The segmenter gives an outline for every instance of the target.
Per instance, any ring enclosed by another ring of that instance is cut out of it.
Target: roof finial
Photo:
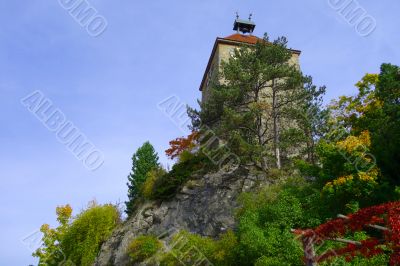
[[[237,10],[236,15],[236,19],[239,19],[239,14]]]
[[[250,22],[253,15],[251,12],[249,15],[249,20]]]

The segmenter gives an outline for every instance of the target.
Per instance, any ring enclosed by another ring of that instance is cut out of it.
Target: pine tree
[[[281,168],[282,162],[292,151],[286,153],[285,148],[290,146],[286,141],[289,135],[299,129],[296,118],[292,114],[300,112],[299,108],[306,107],[304,103],[309,94],[305,86],[309,81],[301,72],[296,65],[289,63],[293,53],[287,48],[287,38],[281,37],[271,43],[266,34],[264,40],[251,47],[247,46],[235,50],[233,55],[227,62],[223,62],[219,80],[223,80],[222,84],[214,83],[210,88],[210,96],[208,101],[201,104],[201,111],[188,108],[188,113],[192,120],[193,129],[200,130],[204,126],[213,130],[219,138],[223,139],[229,146],[232,152],[239,156],[242,162],[255,165],[264,170],[274,167]]]
[[[159,166],[158,155],[155,151],[153,146],[147,141],[133,154],[132,159],[132,170],[128,177],[128,184],[127,182],[128,190],[128,200],[126,203],[125,201],[126,207],[125,211],[129,217],[134,211],[135,202],[139,197],[141,192],[141,188],[147,177],[147,173]]]
[[[311,76],[304,76],[304,98],[299,103],[295,109],[292,109],[293,113],[293,118],[296,122],[299,131],[296,137],[297,143],[291,143],[294,145],[301,143],[305,143],[305,148],[301,151],[302,155],[306,155],[306,158],[309,163],[314,164],[317,162],[316,154],[316,144],[320,138],[324,136],[328,130],[327,124],[329,115],[329,110],[323,107],[323,96],[326,90],[325,86],[318,87],[313,84]]]

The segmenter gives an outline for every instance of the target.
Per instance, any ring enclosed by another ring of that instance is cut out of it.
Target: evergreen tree
[[[305,155],[308,162],[314,165],[317,161],[316,154],[316,144],[320,138],[326,134],[328,130],[329,109],[323,107],[323,96],[326,90],[326,86],[318,87],[312,83],[312,76],[304,76],[304,98],[299,101],[298,108],[293,108],[293,118],[296,122],[298,127],[294,141],[288,143],[289,146],[295,146],[301,143],[305,143],[304,148],[301,152],[301,155]]]
[[[146,179],[147,173],[159,166],[158,155],[155,151],[153,146],[147,141],[133,154],[132,159],[132,170],[128,178],[128,184],[127,182],[128,190],[128,200],[129,201],[125,202],[126,206],[126,212],[129,216],[133,213],[134,209],[134,205],[136,200],[140,195],[142,186]]]
[[[318,90],[311,86],[309,78],[304,77],[296,65],[291,63],[292,52],[287,48],[287,39],[282,37],[270,43],[266,34],[264,40],[259,42],[254,46],[246,46],[235,50],[233,55],[227,62],[223,62],[219,80],[223,80],[222,84],[216,83],[210,87],[210,96],[208,101],[201,104],[201,110],[197,111],[189,108],[188,113],[192,120],[193,129],[201,131],[201,127],[211,128],[217,136],[225,141],[233,152],[241,158],[242,163],[255,165],[264,170],[274,167],[281,168],[283,157],[287,157],[294,151],[289,151],[288,141],[294,141],[289,136],[299,129],[297,122],[302,122],[298,118],[298,114],[309,110],[299,110],[299,108],[306,108],[316,103],[315,101],[323,91]],[[307,127],[312,127],[310,120]]]
[[[400,185],[399,169],[400,157],[400,67],[395,65],[387,64],[382,64],[378,83],[376,88],[377,92],[376,94],[378,99],[382,104],[380,115],[370,115],[368,123],[368,127],[372,135],[373,148],[372,152],[377,158],[377,162],[384,174],[393,182],[397,185]]]

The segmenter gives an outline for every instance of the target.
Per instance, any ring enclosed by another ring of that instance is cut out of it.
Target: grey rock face
[[[186,184],[175,197],[170,200],[161,202],[147,202],[140,206],[133,217],[128,220],[124,225],[114,231],[109,240],[103,244],[95,265],[129,265],[129,258],[126,254],[127,247],[134,238],[140,235],[151,234],[160,235],[172,229],[177,230],[185,230],[205,236],[215,237],[228,229],[232,229],[235,225],[234,216],[234,211],[237,206],[237,197],[241,192],[250,190],[258,184],[265,183],[266,179],[264,175],[260,174],[250,174],[248,170],[241,168],[233,172],[229,173],[222,171],[195,177]]]

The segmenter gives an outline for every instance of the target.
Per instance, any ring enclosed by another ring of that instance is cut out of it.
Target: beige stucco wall
[[[215,80],[220,69],[220,46],[218,45],[216,49],[216,51],[213,58],[212,59],[210,67],[205,81],[202,88],[202,102],[206,102],[209,96],[209,87],[212,81]],[[210,77],[210,71],[212,71],[212,75]]]
[[[236,45],[232,45],[223,43],[219,43],[216,49],[216,51],[212,59],[209,71],[213,71],[211,76],[207,72],[207,77],[203,85],[202,90],[202,102],[206,102],[209,96],[209,86],[212,82],[212,81],[216,79],[218,73],[220,72],[222,63],[224,61],[228,61],[232,54],[235,48],[239,47]],[[289,63],[296,65],[300,70],[299,58],[299,54],[293,53]],[[223,82],[223,80],[218,80],[218,82]],[[208,79],[212,79],[209,82]]]

